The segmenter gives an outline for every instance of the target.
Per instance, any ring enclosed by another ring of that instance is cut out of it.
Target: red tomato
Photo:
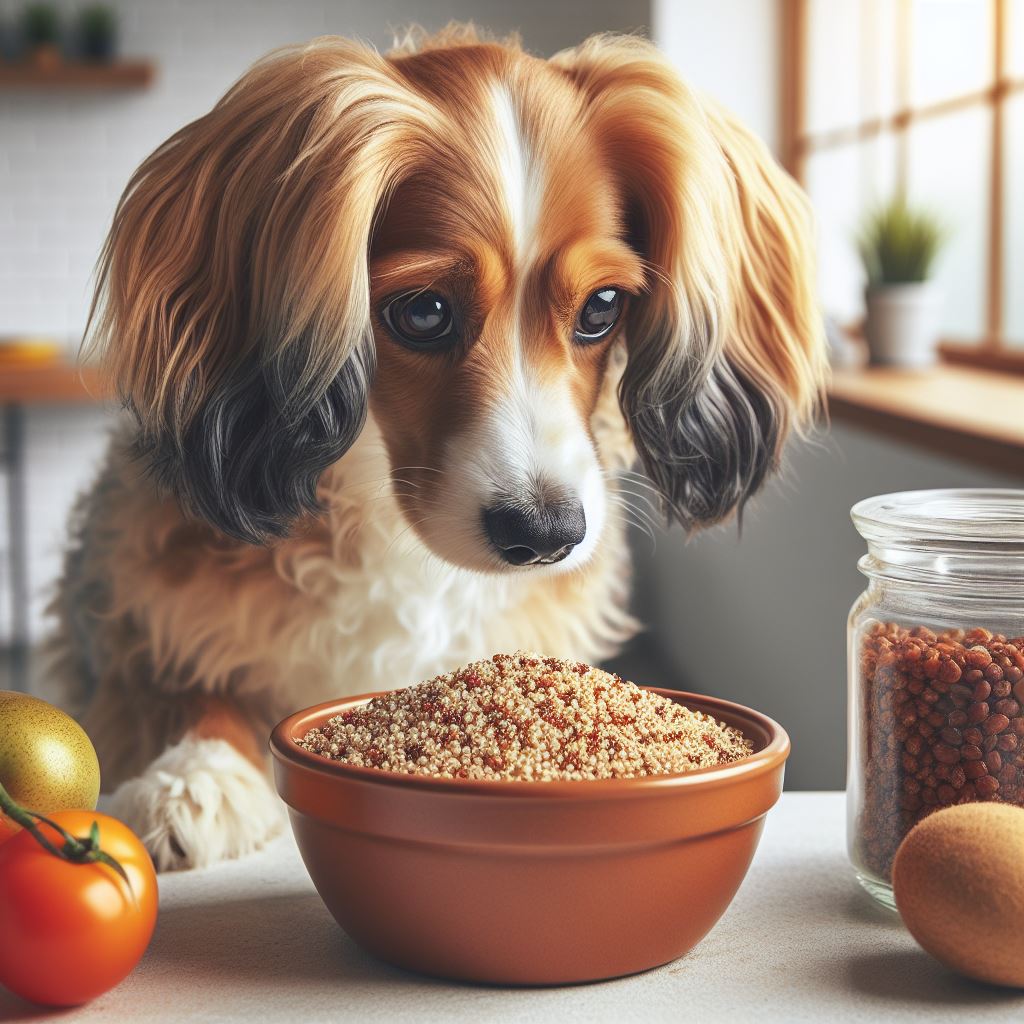
[[[20,828],[4,814],[0,812],[0,844],[11,838]]]
[[[76,838],[86,838],[94,820],[99,825],[100,847],[121,864],[131,882],[131,893],[112,867],[99,863],[79,865],[66,862],[42,848],[30,833],[23,830],[0,846],[0,983],[21,997],[46,1005],[71,1006],[87,1002],[116,985],[132,970],[148,946],[156,921],[158,898],[156,877],[150,857],[138,838],[122,822],[94,811],[55,811],[50,817]],[[54,830],[43,824],[39,826],[58,849],[64,844]]]

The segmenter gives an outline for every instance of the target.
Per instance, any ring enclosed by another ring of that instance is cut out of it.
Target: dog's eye
[[[622,306],[621,293],[619,289],[608,287],[596,291],[587,300],[578,315],[575,332],[575,338],[579,343],[586,344],[598,341],[607,335],[614,326],[620,314]]]
[[[383,317],[394,335],[407,346],[418,349],[434,349],[443,347],[454,339],[454,320],[451,308],[446,299],[437,293],[428,291],[415,291],[401,294],[388,301],[383,310]]]

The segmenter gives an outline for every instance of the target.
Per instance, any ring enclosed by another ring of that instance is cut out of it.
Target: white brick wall
[[[138,93],[0,92],[0,335],[29,331],[57,336],[75,349],[88,310],[91,272],[118,196],[135,165],[173,131],[206,110],[249,63],[273,47],[326,33],[349,34],[386,47],[394,29],[415,20],[434,29],[453,19],[471,19],[500,33],[520,29],[527,46],[539,52],[553,52],[595,31],[643,29],[649,22],[649,0],[371,0],[262,0],[246,3],[235,0],[112,0],[121,17],[123,53],[154,58],[159,68],[154,88]],[[72,497],[89,481],[102,446],[103,416],[96,411],[40,409],[29,417],[31,573],[33,584],[33,627],[37,635],[43,627],[43,593],[55,575],[64,522]],[[0,0],[0,18],[9,25],[24,2]],[[6,539],[6,508],[0,510],[0,546]],[[57,5],[68,17],[80,5],[62,0]]]

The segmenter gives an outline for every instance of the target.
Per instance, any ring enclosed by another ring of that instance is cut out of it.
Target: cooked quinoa
[[[625,778],[681,772],[733,762],[751,753],[752,747],[739,731],[587,664],[520,652],[514,655],[500,654],[411,687],[389,693],[335,717],[297,741],[306,750],[350,765],[443,778],[538,781]]]

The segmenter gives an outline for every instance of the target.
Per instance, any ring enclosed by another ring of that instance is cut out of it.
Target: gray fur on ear
[[[673,515],[690,527],[715,522],[750,498],[776,464],[788,430],[801,430],[817,409],[826,368],[824,337],[814,287],[813,227],[806,197],[775,161],[765,145],[716,104],[686,87],[665,57],[643,40],[599,37],[553,59],[586,94],[590,121],[603,126],[604,156],[619,181],[627,240],[644,259],[649,271],[648,289],[630,305],[626,334],[629,362],[618,393],[642,461]]]
[[[373,366],[372,345],[365,344],[354,351],[320,396],[294,411],[298,380],[305,361],[294,347],[273,365],[260,365],[251,359],[234,368],[209,394],[199,413],[180,437],[171,432],[141,433],[136,447],[163,486],[174,492],[185,507],[228,535],[253,544],[287,535],[298,516],[319,510],[316,493],[320,474],[344,454],[361,432],[366,417]]]
[[[316,508],[317,476],[349,447],[363,426],[373,359],[368,254],[378,211],[411,163],[394,155],[413,151],[425,128],[422,100],[391,62],[365,45],[327,36],[312,43],[275,51],[252,67],[207,114],[181,129],[142,163],[124,191],[101,257],[89,333],[121,398],[139,419],[139,453],[187,508],[231,536],[255,543],[286,534],[291,521]]]
[[[693,391],[671,383],[633,385],[624,377],[620,399],[644,468],[664,498],[669,516],[689,529],[717,522],[744,504],[776,467],[779,438],[779,418],[768,395],[725,357],[719,357],[705,383]]]

